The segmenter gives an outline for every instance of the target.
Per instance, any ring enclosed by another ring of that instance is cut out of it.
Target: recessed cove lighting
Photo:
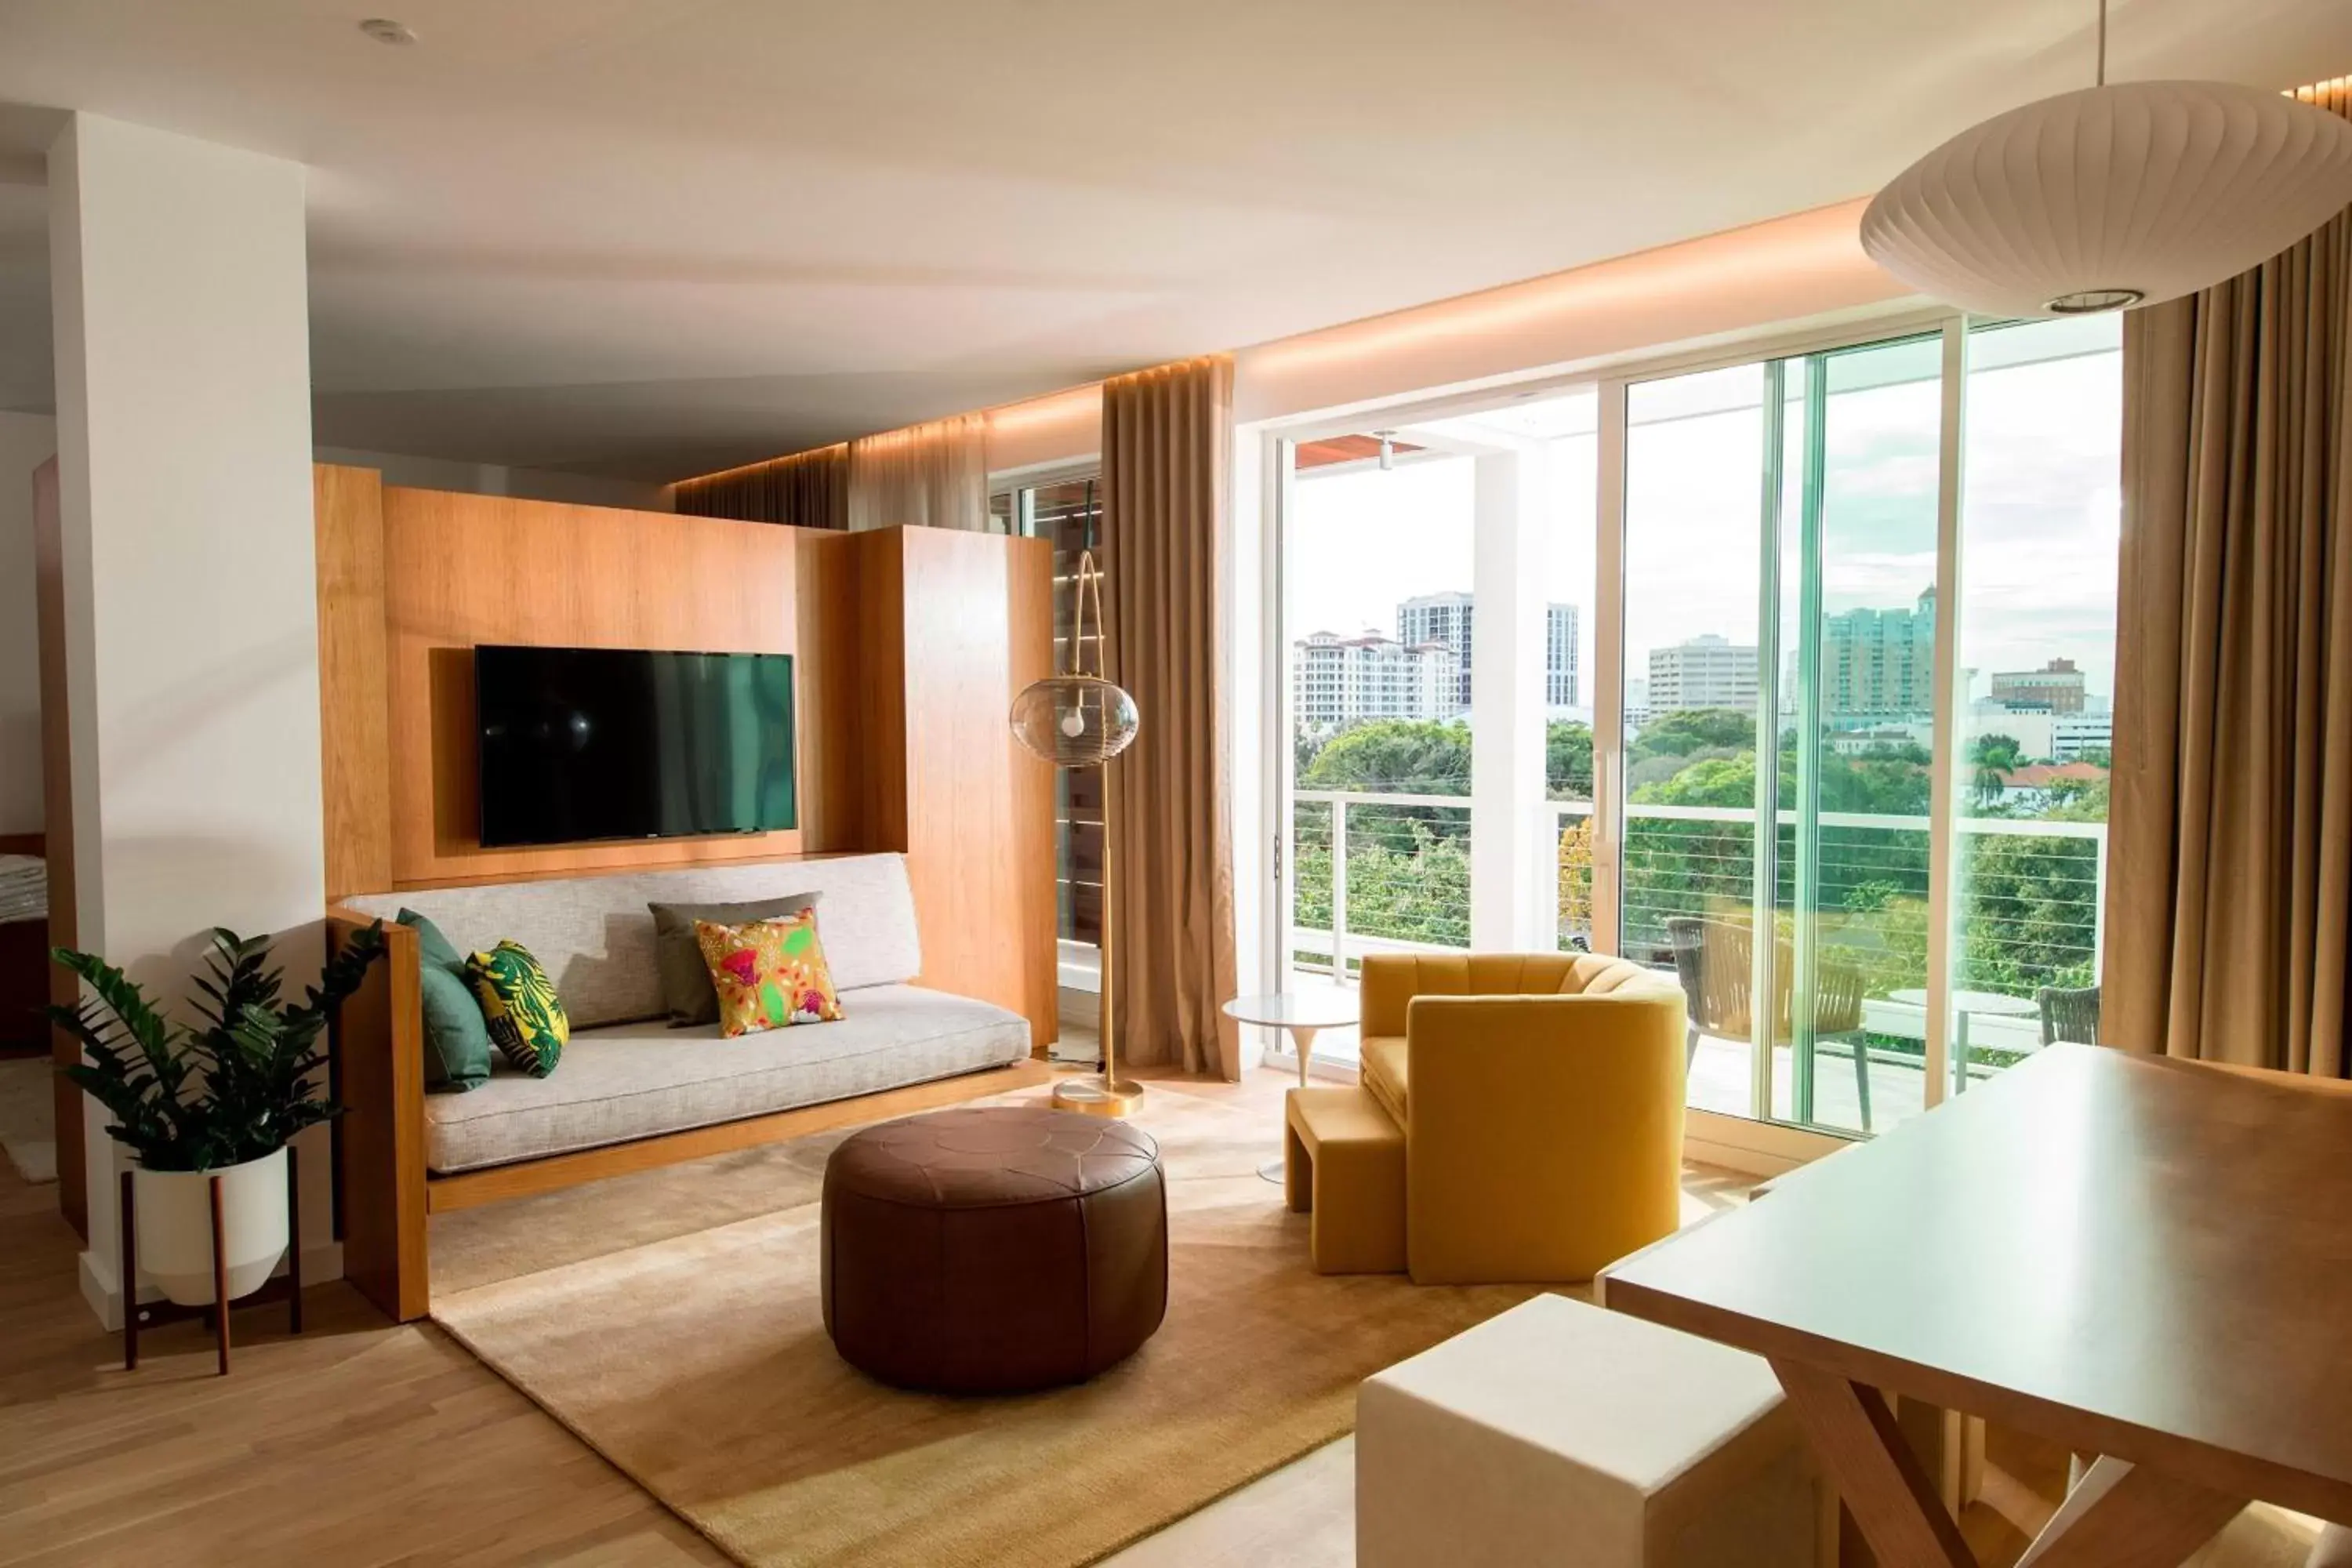
[[[387,18],[373,17],[361,21],[358,25],[361,31],[369,37],[382,44],[402,46],[415,44],[418,40],[414,30],[401,22]]]

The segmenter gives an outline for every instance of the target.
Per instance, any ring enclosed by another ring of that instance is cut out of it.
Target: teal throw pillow
[[[397,922],[417,931],[420,949],[420,990],[425,1047],[424,1061],[427,1089],[438,1092],[461,1092],[480,1086],[492,1073],[493,1047],[484,1014],[466,976],[464,958],[428,918],[404,908],[396,915]]]

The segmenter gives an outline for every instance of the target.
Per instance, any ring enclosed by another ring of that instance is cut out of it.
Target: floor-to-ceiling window
[[[1690,1098],[1694,1108],[1849,1134],[1881,1130],[2038,1048],[2052,1016],[2095,1016],[2114,611],[2119,371],[2112,321],[1946,330],[1626,383],[1624,408],[1622,951],[1678,975],[1691,1007]],[[1953,775],[1939,828],[1938,773]]]
[[[1295,447],[1284,564],[1285,662],[1290,727],[1289,940],[1286,959],[1294,974],[1344,982],[1367,952],[1468,947],[1471,940],[1471,816],[1475,601],[1475,457],[1418,433],[1383,429],[1327,437]],[[1349,1040],[1335,1035],[1323,1047],[1344,1057]]]
[[[1883,1130],[2095,1019],[2113,632],[2120,369],[2115,321],[1993,324],[1917,318],[1908,331],[1626,371],[1599,383],[1389,412],[1275,440],[1282,588],[1274,600],[1290,750],[1273,785],[1284,806],[1282,983],[1345,981],[1360,953],[1385,946],[1602,947],[1676,976],[1691,1005],[1689,1100],[1696,1110],[1848,1136]]]
[[[2095,1040],[2113,700],[2120,494],[2121,361],[2119,317],[1981,327],[1969,335],[1963,499],[1959,516],[1957,721],[1952,752],[1956,906],[1949,1021],[1951,1091],[2021,1060],[2048,1038]]]
[[[1590,389],[1528,398],[1471,414],[1439,413],[1359,429],[1317,432],[1285,447],[1280,648],[1289,753],[1280,760],[1288,803],[1280,965],[1290,979],[1346,984],[1370,952],[1586,943],[1591,938],[1592,766],[1590,685],[1596,395]],[[1342,1034],[1318,1045],[1343,1060],[1352,1042]]]

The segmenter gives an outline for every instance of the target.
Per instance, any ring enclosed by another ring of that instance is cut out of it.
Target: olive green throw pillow
[[[467,977],[484,1015],[491,1040],[511,1064],[534,1077],[546,1077],[555,1069],[569,1036],[569,1021],[554,985],[536,959],[519,943],[503,940],[491,951],[476,952],[467,961]]]
[[[421,999],[424,1026],[425,1082],[430,1091],[464,1092],[488,1079],[492,1067],[492,1045],[483,1013],[467,982],[463,957],[428,918],[404,908],[397,913],[397,923],[415,929],[419,936]]]
[[[695,930],[698,921],[732,927],[797,915],[817,906],[819,893],[789,894],[767,900],[719,904],[648,904],[656,927],[656,958],[663,1001],[674,1027],[719,1023],[719,999]]]

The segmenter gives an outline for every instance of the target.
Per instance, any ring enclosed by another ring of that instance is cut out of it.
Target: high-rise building
[[[1753,645],[1734,645],[1719,635],[1706,634],[1682,643],[1650,650],[1647,710],[1654,714],[1673,710],[1706,708],[1754,709],[1759,693],[1758,650]]]
[[[1574,709],[1580,703],[1579,611],[1575,605],[1553,604],[1547,605],[1546,626],[1546,706],[1549,709]]]
[[[1454,696],[1455,711],[1471,707],[1474,596],[1466,593],[1449,592],[1415,597],[1401,603],[1396,610],[1397,641],[1409,645],[1436,644],[1448,649],[1453,657],[1456,686]]]
[[[1450,649],[1436,644],[1408,645],[1370,631],[1352,639],[1322,631],[1294,643],[1292,672],[1295,722],[1309,730],[1328,731],[1362,721],[1386,719],[1433,720],[1454,714],[1456,669]]]
[[[2080,714],[2085,710],[2084,676],[2071,658],[2053,658],[2039,670],[1994,673],[1990,679],[1990,699],[2002,707],[2021,710],[2044,710],[2056,714]]]
[[[1475,597],[1467,593],[1449,592],[1420,596],[1400,603],[1396,610],[1397,640],[1408,645],[1438,643],[1452,651],[1455,663],[1458,709],[1466,710],[1472,703]],[[1579,704],[1580,675],[1578,649],[1579,611],[1575,605],[1555,604],[1547,605],[1545,646],[1545,705],[1551,709],[1573,708]]]
[[[1824,617],[1821,684],[1822,715],[1835,721],[1899,718],[1934,712],[1935,594],[1932,586],[1921,594],[1911,609],[1859,608]]]

